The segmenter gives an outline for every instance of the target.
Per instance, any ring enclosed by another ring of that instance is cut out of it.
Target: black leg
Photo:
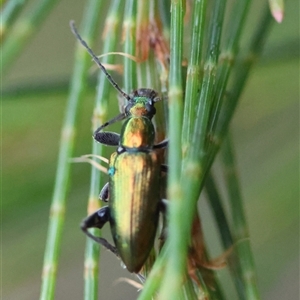
[[[162,214],[162,227],[161,232],[159,238],[160,242],[159,244],[159,248],[161,249],[165,242],[167,238],[167,216],[168,204],[168,200],[164,199],[163,198],[159,204],[159,209]]]
[[[99,197],[102,201],[107,202],[108,202],[109,196],[109,182],[107,182],[103,187],[100,192]]]
[[[117,249],[106,240],[106,239],[98,237],[95,236],[88,231],[88,228],[97,228],[101,229],[107,221],[109,221],[110,217],[110,213],[108,205],[100,209],[85,219],[83,221],[81,224],[81,228],[85,234],[96,242],[100,244],[113,253],[117,256],[119,257],[119,255]]]
[[[162,165],[159,167],[161,167],[161,171],[165,173],[169,172],[168,171],[168,166],[164,164],[160,164]]]
[[[112,132],[95,132],[93,136],[96,141],[102,144],[109,146],[117,146],[119,145],[120,135],[116,133]]]
[[[168,146],[168,139],[164,139],[164,140],[153,146],[153,149],[159,149],[164,148]]]

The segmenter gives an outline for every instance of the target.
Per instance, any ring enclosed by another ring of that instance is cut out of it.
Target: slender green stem
[[[148,59],[150,45],[149,40],[150,42],[149,35],[150,37],[149,32],[150,25],[149,27],[151,13],[153,13],[153,2],[151,1],[138,1],[137,6],[137,20],[136,33],[137,37],[136,39],[137,45],[136,43],[137,52],[136,50],[137,57],[143,61]],[[138,87],[145,87],[148,85],[141,85],[138,81]],[[138,80],[139,82],[139,78],[137,78]]]
[[[184,247],[187,247],[187,242],[185,237],[189,234],[190,225],[195,212],[196,202],[203,185],[203,181],[212,163],[214,157],[219,146],[213,148],[210,146],[207,151],[203,152],[204,148],[203,147],[205,136],[205,132],[202,131],[202,151],[198,148],[201,151],[197,151],[197,138],[194,139],[195,143],[192,148],[190,159],[187,160],[183,167],[182,180],[181,186],[183,187],[183,192],[179,190],[185,198],[190,204],[184,203],[181,208],[181,216],[178,215],[177,222],[177,226],[182,227],[179,228],[171,222],[173,210],[175,206],[174,201],[170,207],[170,226],[173,230],[173,225],[177,230],[177,235],[183,237],[180,246],[178,245],[179,252],[177,258],[184,252]],[[233,36],[230,36],[228,44],[230,48],[235,50],[239,37],[241,28],[238,29],[235,24],[235,28]],[[239,21],[238,23],[241,27],[244,23],[244,15],[248,3],[244,2],[239,5]],[[229,111],[225,118],[228,122],[226,127],[218,126],[218,130],[221,129],[223,134],[227,131],[222,131],[228,128],[229,119],[226,118],[233,115]],[[216,79],[222,81],[227,84],[226,74]],[[261,48],[260,43],[261,42],[260,38],[255,38],[255,40],[258,44],[254,45],[259,49]],[[195,125],[195,135],[200,134],[196,131],[200,127]],[[266,21],[262,21],[260,25],[266,25]],[[265,29],[263,32],[259,37],[265,36]],[[205,121],[208,122],[207,115],[208,108],[205,115],[206,119]],[[169,125],[174,128],[174,122]],[[170,144],[170,153],[173,147]],[[216,105],[212,110],[217,109]],[[231,68],[227,68],[228,72]],[[262,30],[261,26],[259,30]],[[201,118],[197,119],[201,121]],[[172,236],[170,235],[170,241]],[[171,160],[168,161],[172,163]],[[221,10],[219,10],[220,14]],[[226,107],[227,111],[228,107]]]
[[[87,237],[85,259],[85,287],[84,298],[87,300],[98,299],[98,287],[99,281],[98,277],[99,269],[99,258],[100,247],[95,242],[88,238]],[[111,4],[105,23],[103,38],[104,43],[103,46],[102,53],[112,52],[115,50],[117,42],[117,30],[120,23],[121,15],[120,17],[123,2],[120,0],[114,0]],[[93,131],[107,120],[108,110],[108,103],[111,86],[104,73],[100,70],[98,78],[97,91],[93,120]],[[88,209],[88,214],[93,213],[99,206],[99,188],[103,183],[101,180],[102,176],[98,169],[92,166],[91,171],[91,178],[89,198]],[[92,146],[92,153],[96,155],[104,156],[104,148],[102,144],[99,144],[93,141]],[[103,64],[112,64],[114,60],[114,56],[106,56],[101,59]]]
[[[244,87],[250,71],[260,54],[273,20],[266,3],[260,20],[251,40],[245,55],[238,61],[233,70],[232,83],[229,89],[228,96],[224,98],[224,102],[221,109],[220,116],[217,123],[215,132],[211,139],[212,143],[210,146],[211,148],[209,158],[206,164],[211,165],[213,159],[218,151],[224,137],[228,129],[229,124],[234,112],[240,96]]]
[[[229,18],[231,22],[228,27],[231,30],[228,30],[228,38],[226,39],[226,43],[225,48],[220,55],[222,59],[222,64],[218,72],[217,81],[215,88],[215,94],[214,98],[213,103],[212,115],[210,123],[210,132],[214,132],[217,121],[220,111],[225,90],[233,64],[235,58],[237,53],[240,40],[241,33],[244,27],[246,19],[247,14],[251,0],[239,0],[235,5]]]
[[[244,86],[250,70],[253,64],[261,51],[263,45],[267,35],[272,19],[266,4],[261,20],[258,23],[257,29],[254,33],[253,37],[248,48],[248,53],[243,60],[239,61],[235,67],[233,74],[235,75],[233,80],[232,87],[229,92],[230,97],[226,97],[224,101],[218,122],[216,127],[216,131],[212,139],[213,143],[210,145],[209,154],[204,168],[208,171],[228,129],[229,123],[231,119],[241,93]],[[241,297],[241,287],[237,288],[238,292]],[[234,271],[232,273],[239,274],[240,270]],[[245,294],[245,291],[242,293]]]
[[[158,71],[156,61],[155,53],[151,44],[156,39],[152,37],[156,32],[151,31],[156,23],[160,18],[153,2],[149,3],[146,1],[140,1],[138,5],[138,14],[137,18],[138,22],[137,30],[139,38],[138,44],[140,48],[140,52],[147,52],[145,53],[141,53],[143,58],[147,60],[137,65],[138,77],[138,87],[145,87],[153,89],[157,91],[161,91],[159,78],[157,75]],[[158,142],[165,138],[166,126],[165,114],[163,101],[161,101],[156,104],[156,114],[153,120],[154,125],[155,123],[156,138],[156,142]],[[146,53],[148,57],[144,57]]]
[[[137,5],[137,0],[127,0],[125,7],[125,12],[123,24],[123,30],[124,48],[124,52],[131,55],[135,56],[136,50],[136,27]],[[136,63],[130,59],[125,57],[124,60],[124,88],[127,93],[129,93],[137,88],[136,65]]]
[[[78,46],[76,51],[75,58],[74,72],[71,81],[70,93],[67,106],[64,124],[62,129],[59,154],[54,192],[51,206],[47,242],[45,251],[42,284],[40,299],[47,300],[54,299],[55,284],[56,280],[57,266],[62,234],[62,229],[64,222],[64,215],[66,208],[66,201],[68,186],[70,175],[70,164],[69,159],[72,157],[74,145],[75,129],[76,118],[78,111],[78,106],[79,102],[82,98],[84,91],[84,84],[87,73],[89,55],[82,46]],[[84,15],[82,33],[89,44],[95,33],[101,1],[95,0],[90,0]]]
[[[219,49],[221,36],[222,24],[223,24],[226,1],[222,0],[216,0],[212,15],[210,29],[211,29],[209,34],[210,38],[209,46],[207,56],[204,67],[204,75],[201,92],[199,98],[199,102],[197,112],[197,116],[196,120],[193,134],[192,139],[192,143],[193,147],[191,147],[190,155],[191,159],[199,161],[203,155],[206,150],[207,132],[208,123],[209,117],[210,112],[212,108],[212,101],[211,101],[213,89],[215,85],[215,80]]]
[[[180,133],[182,128],[183,104],[182,76],[181,65],[182,63],[183,31],[184,1],[171,1],[171,28],[170,51],[169,100],[169,145],[168,162],[170,166],[170,170],[168,176],[168,199],[170,199],[169,214],[169,234],[167,242],[172,250],[169,254],[166,272],[164,277],[159,299],[178,299],[185,275],[187,251],[189,232],[183,232],[181,225],[178,221],[182,213],[181,208],[181,204],[183,200],[182,190],[180,185],[181,165],[181,137]]]
[[[158,7],[160,12],[163,24],[163,27],[165,31],[165,35],[168,36],[169,31],[170,27],[170,0],[166,0],[162,1],[161,0],[157,0]]]
[[[158,142],[166,138],[166,128],[167,124],[165,116],[166,116],[166,106],[164,102],[166,100],[162,100],[156,104],[156,114],[154,120],[156,135],[156,142]],[[160,89],[160,83],[159,79],[157,75],[157,66],[154,55],[151,51],[149,59],[149,63],[151,64],[151,80],[154,84],[153,86],[158,92]]]
[[[230,201],[233,227],[233,233],[236,244],[235,247],[239,257],[239,264],[241,269],[243,281],[245,288],[246,299],[253,300],[260,299],[257,283],[254,264],[254,260],[252,255],[249,237],[249,233],[246,221],[242,198],[239,185],[231,139],[228,135],[227,138],[222,149],[222,155],[224,167],[224,175],[226,180],[228,191],[228,197]]]
[[[201,296],[196,294],[196,290],[198,293],[199,291],[198,287],[195,287],[191,278],[189,277],[187,277],[185,282],[182,288],[183,297],[181,296],[180,295],[180,299],[197,299],[202,300]],[[206,299],[208,298],[203,298]]]
[[[7,71],[18,55],[22,51],[24,47],[30,40],[34,33],[36,33],[40,28],[41,23],[46,19],[46,15],[50,12],[58,0],[37,0],[35,4],[28,13],[21,18],[20,17],[11,30],[11,31],[4,44],[1,46],[0,51],[2,58],[2,72],[4,73]]]
[[[165,270],[165,266],[168,255],[170,248],[169,250],[166,244],[161,251],[160,254],[156,260],[154,265],[148,277],[138,298],[140,300],[146,300],[150,299],[156,294],[160,287],[162,283],[162,280],[163,274]]]
[[[193,30],[192,32],[190,52],[190,58],[187,73],[186,85],[184,111],[182,138],[183,148],[184,154],[191,143],[191,136],[193,125],[193,121],[195,117],[196,98],[200,88],[201,62],[202,53],[203,49],[204,31],[204,27],[206,18],[206,10],[207,0],[202,0],[200,1],[196,1],[194,2],[192,26]]]
[[[234,241],[231,233],[223,205],[221,201],[221,198],[218,192],[217,187],[211,173],[209,173],[206,179],[205,184],[205,189],[208,195],[208,200],[214,215],[215,220],[217,224],[218,229],[223,246],[223,248],[225,251],[234,245]],[[241,274],[239,264],[237,260],[235,255],[230,255],[228,259],[228,263],[230,270],[232,274],[236,289],[240,300],[245,299],[245,291],[243,283],[241,279]]]
[[[233,239],[230,230],[228,222],[225,214],[223,204],[222,206],[221,198],[218,192],[217,187],[213,178],[211,174],[209,173],[206,179],[205,186],[205,188],[207,192],[209,200],[209,203],[214,214],[214,217],[218,227],[220,235],[224,248],[225,249],[227,249],[233,245]]]
[[[7,35],[7,30],[8,32],[9,28],[13,23],[19,15],[27,0],[12,0],[8,2],[7,2],[5,6],[1,12],[0,13],[0,21],[1,19],[0,28],[0,33],[1,43],[2,45],[4,39]]]
[[[177,244],[172,244],[172,250],[177,254],[177,261],[184,263],[184,259],[187,255],[187,251],[189,240],[185,237],[189,236],[191,229],[192,222],[195,216],[196,209],[196,205],[203,183],[205,176],[203,165],[202,158],[205,157],[204,152],[206,134],[206,130],[210,108],[208,104],[214,82],[214,73],[209,70],[207,74],[207,82],[205,81],[203,86],[200,100],[198,116],[193,134],[193,146],[189,149],[187,158],[183,168],[180,185],[183,189],[178,192],[178,182],[177,187],[176,196],[179,201],[175,202],[173,197],[170,206],[170,226],[173,230],[173,225],[176,229],[177,239]],[[220,25],[216,28],[211,26],[213,33],[211,39],[211,46],[208,56],[208,62],[215,65],[218,57],[216,53],[218,49],[222,24],[224,7],[221,1],[217,3],[220,4],[216,6],[213,15],[212,22]],[[174,223],[172,223],[172,206],[175,211],[175,203],[176,205],[177,213],[174,217]],[[204,285],[203,297],[206,297],[205,289]],[[174,121],[170,125],[170,130],[174,125]],[[181,198],[184,194],[185,202]],[[170,153],[173,147],[170,144]],[[175,246],[178,251],[178,253],[174,250]],[[171,233],[170,235],[170,245],[171,243]],[[174,269],[172,274],[176,274]],[[202,130],[201,126],[205,127]]]
[[[149,47],[150,49],[149,40],[150,42],[149,35],[149,24],[150,10],[152,7],[148,1],[138,1],[137,18],[137,24],[136,28],[137,36],[137,54],[138,58],[144,60],[140,63],[137,63],[137,85],[139,88],[142,87],[154,88],[153,83],[149,81],[152,79],[148,71],[150,66],[149,61]]]
[[[205,139],[207,135],[207,130],[205,130],[207,122],[208,113],[210,110],[207,104],[208,98],[211,94],[211,84],[213,83],[208,82],[208,89],[203,89],[203,99],[202,97],[203,104],[198,106],[205,108],[203,111],[199,111],[200,115],[198,119],[198,124],[195,128],[194,141],[187,159],[183,167],[183,179],[182,183],[185,197],[187,198],[190,204],[186,206],[184,213],[186,222],[181,225],[186,227],[186,231],[190,230],[192,220],[195,213],[196,204],[203,186],[204,179],[213,160],[214,156],[211,156],[211,149],[204,151]],[[216,14],[216,18],[219,22],[223,20],[222,3],[219,3],[220,7],[215,10]],[[241,10],[241,4],[238,5],[239,11],[238,9],[239,15],[235,18],[244,20],[244,12],[246,4],[243,0],[243,5]],[[219,26],[211,38],[211,44],[213,47],[213,41],[218,42],[220,29]],[[236,33],[234,38],[229,39],[231,47],[234,48],[235,44],[231,41],[237,42],[239,35]],[[217,57],[215,51],[213,53],[209,52],[209,60],[216,61]],[[212,77],[208,74],[208,79]],[[212,111],[217,108],[214,106]],[[220,77],[217,81],[221,81]]]

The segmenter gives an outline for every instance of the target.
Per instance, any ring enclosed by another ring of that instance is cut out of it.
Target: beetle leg
[[[109,196],[109,182],[107,182],[103,187],[100,192],[99,197],[102,201],[107,202],[108,202]]]
[[[97,228],[101,229],[104,225],[105,223],[109,221],[110,217],[110,213],[109,208],[108,206],[105,206],[86,218],[85,218],[81,224],[81,228],[86,235],[109,250],[117,256],[119,257],[116,247],[115,247],[109,243],[106,239],[99,237],[97,237],[92,234],[88,231],[88,228]]]
[[[160,167],[162,172],[167,173],[168,171],[168,166],[164,164],[160,164],[162,165]]]
[[[94,134],[93,135],[94,139],[99,142],[107,145],[116,146],[118,145],[120,139],[118,134],[111,132],[99,132],[101,131],[106,127],[118,121],[122,120],[126,117],[125,113],[122,113],[120,114],[114,118],[108,121],[95,130]],[[105,143],[108,142],[110,143]],[[117,143],[116,141],[117,139]]]
[[[163,212],[161,213],[166,214],[168,208],[169,202],[167,199],[162,199],[159,204],[159,208],[160,212]]]
[[[96,141],[102,144],[109,146],[117,146],[119,145],[120,135],[116,133],[112,132],[98,132],[96,131],[93,136]]]
[[[168,141],[169,143],[168,139],[164,139],[164,140],[153,146],[153,149],[159,149],[164,148],[168,146]]]
[[[168,204],[169,204],[168,200],[164,199],[162,199],[159,204],[159,209],[162,214],[162,227],[161,232],[159,237],[160,243],[159,248],[161,249],[165,242],[167,238],[167,214]]]

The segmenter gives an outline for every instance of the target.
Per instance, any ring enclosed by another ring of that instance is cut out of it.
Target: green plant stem
[[[217,187],[214,181],[213,177],[210,172],[206,178],[205,185],[205,189],[207,193],[208,197],[208,201],[209,203],[215,219],[223,246],[223,248],[225,251],[229,249],[234,245],[234,240],[232,236],[222,203],[221,198],[218,192]],[[228,265],[232,275],[238,295],[241,300],[246,298],[245,295],[245,291],[243,283],[241,279],[241,273],[240,269],[239,262],[234,255],[229,254],[228,260]]]
[[[169,36],[170,22],[170,0],[166,0],[162,1],[160,0],[156,0],[158,6],[158,10],[160,13],[163,24],[163,25],[165,36]]]
[[[207,0],[203,0],[199,1],[194,2],[192,26],[193,30],[191,39],[190,56],[187,72],[186,85],[184,109],[184,113],[182,135],[182,141],[184,154],[185,153],[190,144],[192,129],[193,120],[195,119],[195,115],[196,99],[198,92],[200,89],[201,61],[203,48],[204,32],[204,28],[206,17],[206,10]]]
[[[159,79],[157,75],[157,67],[155,53],[153,50],[153,45],[149,44],[151,43],[150,37],[152,28],[151,24],[153,25],[159,17],[157,14],[158,13],[153,2],[149,3],[146,1],[140,1],[138,7],[139,7],[137,20],[138,18],[137,32],[142,32],[138,35],[140,36],[139,45],[142,49],[144,43],[148,43],[149,50],[147,59],[144,62],[137,64],[138,76],[138,87],[144,87],[153,89],[156,91],[160,91],[160,83]],[[165,116],[164,105],[163,101],[161,101],[156,104],[156,114],[152,122],[155,124],[155,133],[156,131],[155,139],[156,143],[164,139],[166,130],[166,121],[164,117]],[[148,32],[149,36],[143,36]]]
[[[217,187],[211,173],[209,173],[206,179],[205,184],[205,189],[207,193],[212,212],[214,213],[214,217],[218,227],[220,235],[224,248],[225,249],[227,249],[233,245],[233,238],[231,234],[228,222],[225,214],[223,204],[222,206],[221,198],[218,192]]]
[[[204,66],[204,74],[203,81],[198,103],[197,116],[192,137],[192,143],[193,147],[191,147],[187,159],[198,163],[199,164],[201,157],[206,156],[207,128],[208,127],[209,115],[212,108],[212,101],[211,101],[213,89],[215,85],[215,80],[218,58],[222,27],[224,16],[226,1],[222,0],[216,0],[212,14],[209,34],[210,38],[209,46],[206,60]],[[202,168],[201,164],[199,167]]]
[[[124,52],[131,55],[135,56],[136,50],[136,27],[137,5],[137,0],[126,0],[125,11],[123,23],[123,30],[124,48]],[[128,58],[124,57],[124,86],[125,92],[129,93],[136,89],[137,87],[136,66],[135,62]]]
[[[233,227],[233,233],[236,244],[235,247],[238,254],[242,277],[245,288],[246,299],[251,300],[260,299],[257,283],[253,258],[250,244],[248,227],[247,227],[243,203],[238,180],[231,140],[230,136],[226,137],[222,151],[222,155],[224,167],[224,174],[228,189],[228,197],[230,201]]]
[[[176,203],[172,202],[172,206],[170,204],[170,227],[175,226],[178,236],[182,238],[180,242],[175,246],[179,247],[173,252],[179,251],[176,254],[177,259],[181,262],[180,255],[186,255],[186,249],[189,241],[184,237],[188,236],[191,222],[195,213],[195,206],[203,185],[203,181],[213,161],[218,149],[220,140],[218,139],[218,143],[213,143],[213,147],[209,146],[207,152],[197,152],[194,148],[198,148],[193,145],[194,155],[191,155],[191,159],[187,161],[183,168],[182,175],[182,180],[181,184],[183,191],[177,188],[177,195],[184,195],[184,198],[191,204],[184,203],[180,209],[178,208],[178,214],[176,221],[172,222],[173,213],[172,208],[175,210]],[[259,27],[261,33],[256,37],[254,39],[257,44],[254,46],[261,50],[261,44],[267,31],[260,26],[266,25],[264,18]],[[224,106],[226,110],[226,115],[221,117],[227,121],[226,126],[218,126],[222,123],[218,123],[217,129],[222,131],[222,135],[227,131],[230,118],[232,117],[232,111],[228,111],[228,106]],[[239,38],[240,29],[239,28],[229,40],[232,49],[234,49]],[[240,14],[244,15],[244,11],[248,3],[243,3],[245,6],[239,6]],[[218,79],[216,79],[227,83],[226,75]],[[174,122],[170,122],[170,128],[174,127]],[[242,25],[245,23],[241,21],[237,24]],[[173,278],[177,275],[174,269]],[[244,17],[239,17],[239,19],[244,21]],[[240,81],[243,74],[239,74]],[[170,152],[173,150],[170,143]],[[237,103],[237,97],[233,102]],[[175,244],[171,246],[173,251]],[[229,76],[229,70],[232,68],[227,68]],[[173,162],[170,158],[168,162]],[[170,242],[172,236],[170,233]],[[239,87],[240,91],[243,87]],[[215,136],[212,140],[215,141]],[[200,164],[199,161],[199,155],[200,157]],[[170,256],[170,262],[171,260],[171,254]],[[170,141],[172,141],[170,136]],[[198,159],[193,159],[197,157]]]
[[[213,106],[209,132],[214,132],[220,112],[221,107],[224,94],[227,84],[232,67],[237,54],[241,33],[244,27],[246,21],[246,17],[249,10],[249,6],[252,0],[241,0],[236,3],[233,9],[229,18],[231,21],[228,26],[228,38],[226,39],[226,43],[225,48],[220,55],[222,62],[220,69],[218,71],[217,79],[217,83],[214,90],[215,94],[213,101]]]
[[[208,104],[208,100],[210,96],[214,82],[214,72],[209,69],[206,76],[207,82],[205,81],[203,86],[199,106],[198,116],[193,134],[193,141],[182,169],[182,175],[180,183],[176,182],[177,186],[176,194],[179,200],[175,202],[172,197],[170,208],[170,228],[176,227],[177,243],[172,244],[172,251],[176,252],[174,248],[178,249],[178,253],[176,253],[177,261],[184,263],[186,258],[189,241],[186,237],[190,235],[192,222],[195,216],[196,209],[196,205],[203,183],[205,177],[204,166],[201,160],[205,155],[204,149],[205,145],[206,130],[210,108]],[[208,55],[208,62],[214,66],[218,58],[217,53],[220,37],[224,6],[222,2],[218,2],[213,13],[212,22],[218,22],[220,27],[210,27],[214,30],[211,39],[211,44]],[[177,215],[174,216],[174,223],[172,223],[172,206],[174,211],[176,202],[176,211]],[[175,274],[180,271],[174,269],[171,273]],[[174,121],[170,123],[170,130],[174,125]],[[203,291],[203,299],[208,295]],[[169,162],[172,161],[172,166],[174,161],[169,158]],[[172,149],[172,145],[170,145],[170,153]],[[184,273],[181,268],[181,276]],[[185,198],[184,202],[180,196]],[[178,185],[182,187],[180,191]],[[171,243],[171,233],[170,235],[170,245]],[[204,285],[204,290],[208,289]],[[180,282],[176,283],[180,286]]]
[[[191,278],[187,277],[185,282],[182,288],[180,299],[201,299],[201,296],[197,295]]]
[[[1,43],[2,45],[4,39],[7,35],[7,30],[8,32],[9,28],[13,23],[19,15],[27,0],[12,0],[7,3],[3,9],[0,14],[0,21],[1,19],[0,28],[0,33]]]
[[[185,213],[181,215],[181,219],[186,219],[183,226],[186,226],[185,232],[187,232],[190,227],[191,221],[195,212],[196,203],[199,197],[200,192],[203,186],[203,181],[209,169],[220,146],[220,138],[219,131],[217,136],[215,135],[209,145],[208,150],[198,149],[196,141],[200,140],[202,135],[202,144],[205,136],[202,127],[202,118],[198,118],[199,125],[195,126],[195,136],[190,158],[187,159],[183,167],[182,183],[184,196],[191,205],[185,205]],[[233,112],[228,109],[233,107],[230,105],[224,105],[224,110],[226,110],[226,114],[222,115],[222,120],[219,121],[224,126],[216,126],[222,133],[222,137],[227,130],[229,122],[232,116]],[[235,43],[238,38],[237,34],[235,34],[233,39]],[[230,100],[236,103],[238,98],[232,99]],[[203,115],[203,111],[201,116],[207,117],[207,114]],[[241,73],[238,78],[242,79]],[[227,122],[225,127],[224,120]],[[264,25],[264,22],[260,23]]]
[[[73,154],[76,118],[78,110],[78,105],[83,96],[87,72],[89,55],[81,45],[78,45],[75,56],[75,62],[73,75],[71,80],[70,93],[67,105],[64,124],[62,129],[59,154],[54,192],[50,212],[50,218],[48,232],[47,242],[45,251],[41,293],[40,300],[49,300],[54,298],[55,285],[58,259],[62,235],[62,230],[64,222],[64,215],[66,208],[66,201],[70,172],[70,164],[69,160]],[[101,1],[95,0],[89,0],[84,16],[82,34],[89,44],[93,38],[97,24]]]
[[[137,43],[136,45],[137,49],[137,57],[142,60],[146,59],[147,61],[147,57],[146,57],[148,53],[144,53],[143,49],[143,45],[146,44],[146,49],[150,46],[149,43],[149,38],[148,31],[149,29],[150,15],[153,14],[153,9],[154,3],[151,1],[138,1],[137,6],[137,23],[136,27]],[[141,85],[138,83],[139,88],[140,87],[146,87],[146,85]],[[137,78],[138,80],[139,82],[139,78]]]
[[[162,283],[162,279],[165,268],[166,261],[168,256],[169,250],[170,250],[166,244],[161,251],[160,254],[156,260],[154,265],[148,277],[138,298],[140,300],[147,300],[152,298],[156,294],[160,287]]]
[[[183,31],[184,1],[171,1],[171,28],[170,51],[169,100],[169,145],[168,162],[171,167],[168,174],[168,199],[170,199],[169,212],[169,229],[168,244],[172,250],[169,254],[166,271],[163,281],[162,287],[159,295],[159,299],[178,299],[185,275],[187,251],[187,241],[182,245],[181,243],[183,238],[187,239],[189,236],[189,232],[183,232],[181,226],[178,222],[182,213],[181,208],[181,204],[184,199],[180,184],[181,164],[181,137],[180,133],[182,128],[183,102],[182,77],[181,65],[182,61]]]
[[[271,24],[272,24],[272,18],[266,3],[262,16],[254,33],[247,51],[248,52],[243,59],[239,60],[233,70],[233,78],[231,87],[229,90],[228,97],[225,97],[224,102],[221,109],[220,116],[217,123],[216,130],[212,140],[214,142],[210,145],[209,154],[206,165],[206,170],[209,170],[215,156],[218,151],[224,137],[228,130],[228,127],[244,86],[249,74],[251,68],[258,57],[261,51]],[[255,292],[256,288],[253,288],[252,291]],[[240,295],[241,292],[237,291]],[[245,291],[243,291],[244,295]]]
[[[99,270],[99,255],[100,249],[99,245],[87,237],[85,259],[85,270],[84,274],[85,280],[85,286],[84,299],[89,300],[94,299],[94,300],[98,299],[98,290],[99,280],[98,276]],[[105,23],[104,29],[103,40],[104,41],[102,53],[114,52],[117,42],[117,29],[120,23],[121,16],[120,16],[123,5],[121,0],[114,0],[111,4]],[[104,73],[100,70],[99,72],[95,105],[93,116],[93,131],[97,129],[102,124],[107,120],[108,112],[108,103],[111,86]],[[95,210],[99,208],[99,186],[103,185],[101,173],[98,169],[92,166],[91,169],[91,179],[88,206],[88,214],[95,212]],[[104,148],[102,144],[96,143],[93,139],[92,146],[92,153],[96,155],[104,156]],[[103,64],[112,64],[114,61],[114,56],[108,55],[110,56],[105,56],[101,59]],[[93,230],[92,234],[96,235],[96,230]]]
[[[212,143],[210,145],[209,156],[207,160],[208,169],[211,164],[222,143],[222,141],[228,129],[229,124],[234,112],[243,89],[252,67],[258,58],[261,52],[271,25],[273,21],[272,17],[269,11],[269,8],[266,3],[260,20],[254,33],[244,56],[238,61],[233,70],[233,77],[231,86],[229,88],[228,96],[224,97],[224,101],[221,108],[220,116],[217,123],[215,132],[211,138]]]
[[[5,42],[0,48],[0,52],[2,56],[2,72],[3,74],[8,70],[15,59],[23,49],[25,45],[29,42],[34,33],[36,33],[40,28],[41,23],[46,19],[46,15],[50,13],[50,12],[57,0],[37,0],[35,4],[28,13],[17,21],[11,30],[10,33]]]

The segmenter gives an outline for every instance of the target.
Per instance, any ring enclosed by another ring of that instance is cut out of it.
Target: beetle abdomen
[[[120,154],[114,153],[111,157],[110,168],[114,170],[113,175],[110,176],[110,198],[109,203],[111,215],[111,228],[113,237],[115,244],[124,263],[130,272],[138,272],[146,260],[153,245],[158,221],[159,185],[160,170],[157,161],[157,156],[155,152],[146,153],[142,152],[136,153],[125,152]]]

